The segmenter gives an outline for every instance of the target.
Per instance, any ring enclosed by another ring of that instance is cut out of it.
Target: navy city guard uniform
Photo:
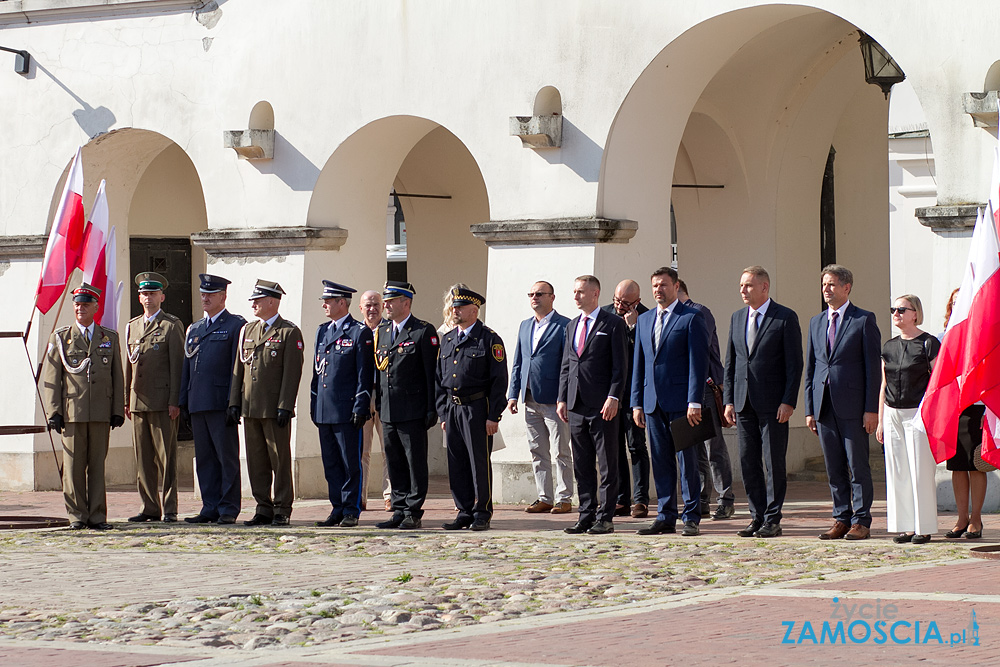
[[[180,398],[180,407],[188,411],[194,436],[195,462],[203,505],[198,515],[184,519],[190,523],[208,523],[233,524],[240,511],[241,485],[238,426],[226,415],[235,361],[240,344],[239,332],[246,323],[246,319],[223,308],[214,318],[206,317],[191,324],[186,331]],[[231,281],[214,275],[200,274],[200,293],[207,294],[224,292]]]
[[[458,512],[455,522],[444,525],[447,530],[469,527],[475,530],[488,530],[492,514],[492,474],[490,458],[493,437],[487,435],[486,421],[499,422],[506,405],[506,391],[508,375],[504,345],[500,336],[478,319],[463,332],[457,327],[443,336],[438,360],[436,378],[436,403],[438,414],[445,425],[445,441],[447,449],[450,486]],[[453,290],[453,306],[472,304],[480,307],[486,301],[480,294],[464,288],[457,288]]]
[[[356,320],[347,312],[342,317],[319,325],[316,335],[311,391],[310,416],[319,429],[321,452],[332,510],[328,518],[316,525],[351,527],[357,525],[363,498],[361,456],[363,448],[363,426],[369,417],[374,379],[374,356],[373,333],[365,324]],[[341,298],[349,300],[356,289],[325,280],[322,300]]]

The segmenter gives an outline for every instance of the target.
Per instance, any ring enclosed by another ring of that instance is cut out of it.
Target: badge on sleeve
[[[439,342],[437,336],[432,335],[430,338],[430,343],[431,341],[432,346],[438,346]]]
[[[297,343],[297,347],[299,350],[303,350],[303,343],[302,341],[298,341]]]
[[[504,348],[503,344],[494,344],[492,347],[492,352],[493,356],[497,362],[503,362],[505,357]]]

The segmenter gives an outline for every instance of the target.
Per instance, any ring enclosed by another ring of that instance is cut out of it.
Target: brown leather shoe
[[[853,524],[850,529],[844,537],[847,540],[861,540],[869,538],[870,534],[870,529],[867,527],[860,524]]]
[[[548,513],[553,509],[553,505],[547,502],[541,500],[537,500],[524,509],[526,513]]]
[[[385,499],[384,503],[384,507],[386,512],[391,512],[393,511],[392,507],[392,503],[391,499]]]
[[[851,528],[847,523],[836,521],[832,528],[826,532],[819,535],[819,539],[824,540],[841,539],[848,533]]]
[[[635,518],[644,518],[648,516],[648,505],[641,503],[636,503],[631,510],[631,516]]]
[[[572,507],[570,502],[559,502],[554,505],[550,511],[550,513],[555,514],[565,514],[571,511]]]

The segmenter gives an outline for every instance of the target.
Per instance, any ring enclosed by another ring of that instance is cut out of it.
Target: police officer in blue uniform
[[[186,331],[180,398],[180,407],[189,414],[194,438],[196,465],[203,506],[196,516],[184,518],[187,523],[203,523],[234,524],[240,511],[241,499],[241,482],[237,423],[226,416],[234,365],[239,345],[239,331],[247,321],[242,316],[230,313],[226,308],[227,287],[231,280],[208,274],[200,274],[200,294],[205,317],[191,324]]]
[[[453,315],[456,328],[443,336],[439,353],[436,376],[436,404],[445,434],[451,491],[459,514],[454,521],[443,525],[445,530],[458,530],[467,527],[475,531],[489,530],[492,513],[492,474],[490,458],[492,439],[507,403],[505,394],[508,381],[508,373],[504,344],[499,335],[478,320],[479,310],[486,300],[479,294],[467,288],[454,288],[452,292]]]
[[[311,387],[310,416],[319,429],[321,451],[332,509],[327,519],[315,524],[322,527],[357,527],[363,497],[361,457],[363,448],[363,426],[369,417],[374,378],[374,356],[373,333],[365,324],[354,319],[349,312],[354,289],[325,279],[322,296],[324,313],[329,320],[317,328]]]

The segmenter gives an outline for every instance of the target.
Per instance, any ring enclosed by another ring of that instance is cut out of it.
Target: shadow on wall
[[[95,108],[82,99],[71,90],[34,58],[32,58],[31,67],[27,78],[34,78],[35,70],[41,71],[75,100],[82,108],[72,112],[73,117],[89,138],[93,139],[102,134],[107,133],[117,120],[114,114],[107,108],[103,106]]]
[[[581,177],[587,183],[598,182],[603,148],[583,132],[567,118],[563,116],[562,147],[557,149],[541,149],[536,152],[551,164],[564,164]]]
[[[294,191],[310,191],[314,189],[321,170],[279,133],[275,130],[274,145],[274,159],[264,161],[248,160],[261,174],[272,174],[276,176]]]

